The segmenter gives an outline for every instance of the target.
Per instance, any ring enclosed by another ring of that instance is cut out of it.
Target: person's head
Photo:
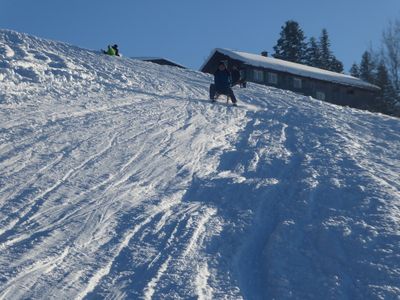
[[[114,43],[113,48],[117,49],[115,48],[118,48],[118,46],[119,45],[115,44]]]
[[[220,62],[218,66],[218,69],[222,71],[226,69],[225,63],[224,62]]]

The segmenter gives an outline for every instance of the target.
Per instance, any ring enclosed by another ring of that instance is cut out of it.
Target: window
[[[298,78],[293,78],[293,84],[294,88],[299,89],[303,88],[302,87],[302,79]]]
[[[276,85],[278,84],[278,77],[276,73],[268,73],[268,83]]]
[[[258,82],[263,82],[264,78],[264,76],[263,71],[259,70],[253,70],[253,76],[255,81]]]
[[[316,99],[323,100],[324,102],[325,98],[325,93],[320,91],[317,91],[316,94]]]

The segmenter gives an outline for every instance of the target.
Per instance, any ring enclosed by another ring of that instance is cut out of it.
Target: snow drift
[[[58,42],[44,40],[12,31],[0,29],[0,299],[188,299],[397,299],[400,293],[400,123],[398,119],[331,105],[285,91],[252,84],[246,89],[236,89],[240,107],[234,109],[221,101],[214,105],[207,101],[208,86],[213,78],[202,73],[128,59],[111,57]]]

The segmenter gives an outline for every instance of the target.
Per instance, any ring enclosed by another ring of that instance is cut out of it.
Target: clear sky
[[[198,69],[214,47],[220,47],[257,53],[266,50],[272,52],[282,26],[286,21],[292,19],[298,21],[308,38],[312,36],[318,37],[323,27],[327,29],[330,37],[334,54],[344,63],[346,73],[354,61],[360,62],[362,53],[372,44],[376,48],[380,47],[382,32],[390,20],[400,19],[400,0],[289,0],[283,1],[249,0],[244,1],[228,0],[95,0],[0,0],[0,28],[15,30],[46,38],[67,42],[84,48],[95,49],[105,48],[107,44],[117,43],[122,54],[126,56],[162,56],[192,68]]]

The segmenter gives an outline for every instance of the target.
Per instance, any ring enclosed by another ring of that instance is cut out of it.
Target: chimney
[[[262,56],[267,57],[268,57],[268,51],[262,51],[261,54]]]

